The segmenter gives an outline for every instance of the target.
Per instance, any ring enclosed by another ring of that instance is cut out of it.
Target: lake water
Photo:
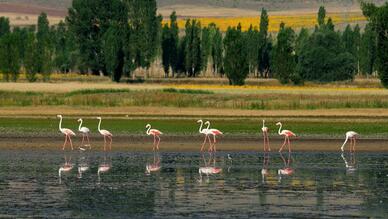
[[[91,218],[164,217],[168,218],[177,217],[221,218],[242,217],[277,217],[338,218],[357,217],[388,217],[388,153],[361,153],[353,154],[345,153],[342,158],[341,153],[303,153],[281,154],[274,152],[269,154],[257,153],[229,153],[232,159],[228,159],[228,153],[205,154],[195,153],[162,153],[115,152],[107,153],[86,151],[64,152],[44,150],[5,150],[0,153],[0,217],[18,217]]]

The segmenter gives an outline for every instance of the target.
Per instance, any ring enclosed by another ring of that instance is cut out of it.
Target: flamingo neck
[[[150,132],[151,126],[148,126],[148,128],[146,132],[147,135],[150,135]]]
[[[199,129],[199,133],[203,133],[202,132],[203,121],[200,121],[201,124]]]
[[[83,122],[84,121],[80,120],[79,131],[81,131],[81,127]]]
[[[206,129],[209,129],[210,127],[210,122],[208,122],[208,125]]]
[[[265,126],[265,121],[263,119],[263,129]]]
[[[61,128],[62,121],[62,117],[60,117],[59,128],[60,131],[62,131],[62,126]]]
[[[342,146],[341,147],[342,152],[344,150],[344,146],[345,146],[349,138],[349,136],[347,135],[345,140]]]
[[[100,129],[101,121],[102,119],[100,117],[99,121],[98,128],[99,133],[101,130]]]
[[[280,128],[279,126],[278,134],[281,135],[282,124],[280,122]]]

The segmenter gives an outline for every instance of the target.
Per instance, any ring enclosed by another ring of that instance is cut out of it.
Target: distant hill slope
[[[160,13],[166,16],[173,10],[178,10],[178,15],[186,17],[221,16],[241,16],[241,14],[248,16],[255,14],[260,9],[264,7],[270,11],[298,11],[317,10],[318,7],[323,4],[330,10],[359,10],[358,0],[157,0]],[[65,16],[67,12],[67,8],[71,5],[72,0],[0,0],[0,12],[4,13],[6,12],[28,14],[37,14],[44,11],[53,16]],[[373,0],[374,3],[381,4],[387,0]]]

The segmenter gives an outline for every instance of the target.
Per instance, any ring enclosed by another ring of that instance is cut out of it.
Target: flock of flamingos
[[[206,120],[205,124],[202,120],[198,120],[197,123],[200,123],[199,132],[204,135],[204,141],[202,145],[200,150],[203,151],[208,140],[209,144],[209,152],[216,152],[216,137],[224,134],[220,130],[216,129],[210,128],[210,122]],[[286,144],[290,153],[291,149],[290,137],[296,137],[296,134],[289,130],[282,130],[282,124],[283,123],[279,122],[275,124],[279,127],[278,134],[284,137],[284,142],[278,151],[281,152]],[[160,137],[163,133],[156,129],[152,129],[151,125],[147,123],[146,128],[146,134],[149,136],[153,135],[153,150],[159,150],[159,146],[161,138]],[[73,151],[73,146],[72,142],[71,137],[77,135],[70,129],[66,128],[62,128],[62,115],[58,115],[57,117],[60,118],[59,126],[59,130],[63,133],[65,137],[65,141],[62,149],[64,150],[68,141]],[[106,149],[107,143],[109,139],[109,148],[111,151],[112,141],[112,135],[110,131],[101,128],[102,117],[96,117],[99,121],[98,125],[98,129],[99,133],[103,136],[104,140],[104,152]],[[350,141],[350,151],[355,152],[356,138],[359,134],[353,131],[347,131],[345,141],[341,147],[341,150],[344,151],[344,148],[349,139]],[[81,145],[84,145],[85,137],[88,143],[84,146],[88,146],[91,148],[89,139],[90,129],[84,126],[82,126],[83,120],[78,118],[79,125],[78,130],[82,135],[82,141]],[[269,140],[269,129],[265,125],[265,120],[263,120],[263,125],[261,129],[263,134],[264,144],[264,151],[270,151]],[[212,142],[210,136],[214,137]],[[203,127],[204,123],[207,127],[205,128]],[[80,150],[84,150],[81,146]]]
[[[291,145],[290,140],[291,137],[296,137],[296,134],[289,130],[282,130],[282,123],[279,122],[275,124],[279,127],[278,134],[284,138],[284,141],[278,152],[281,152],[286,144],[288,147],[289,155],[287,163],[281,154],[285,167],[278,170],[279,180],[280,182],[282,176],[293,175],[293,170],[290,166]],[[207,142],[209,142],[208,152],[216,152],[216,144],[217,142],[216,137],[223,134],[220,130],[216,129],[210,128],[210,122],[206,120],[205,124],[201,119],[196,122],[200,124],[199,133],[204,135],[204,139],[200,151],[202,152]],[[263,182],[268,174],[269,153],[271,150],[269,144],[269,129],[265,126],[265,122],[263,119],[263,124],[261,130],[263,134],[264,144],[264,152],[263,168],[261,172],[262,176]],[[202,153],[202,155],[206,166],[199,168],[200,180],[202,182],[202,175],[207,175],[207,176],[220,173],[222,169],[215,166],[215,158],[213,157],[207,163]],[[89,137],[90,129],[82,125],[84,120],[78,119],[79,124],[78,131],[82,136],[82,141],[80,150],[85,150],[83,146],[91,148]],[[160,137],[163,133],[156,129],[152,129],[151,124],[146,124],[146,134],[149,136],[153,135],[153,151],[159,151]],[[104,139],[104,150],[105,152],[108,141],[109,143],[109,150],[111,150],[112,140],[112,135],[110,131],[101,128],[102,117],[96,117],[99,121],[98,126],[98,130]],[[77,135],[70,129],[66,128],[62,128],[62,115],[56,116],[60,118],[59,129],[65,136],[65,141],[62,149],[64,150],[68,141],[73,151],[73,146],[71,137]],[[350,151],[355,153],[355,148],[357,133],[353,131],[347,132],[345,141],[341,147],[342,152],[346,144],[350,139]],[[154,152],[154,163],[146,165],[146,173],[149,174],[160,170],[160,159]],[[73,167],[68,159],[65,157],[65,163],[59,170],[59,177],[61,181],[61,172],[69,172]],[[100,182],[100,174],[109,171],[111,165],[105,162],[98,167],[98,178]],[[78,169],[79,174],[78,178],[82,178],[82,173],[90,168],[86,165],[80,165]],[[352,171],[353,165],[349,164],[348,163],[343,155],[341,155],[344,160],[348,170]],[[232,161],[232,159],[228,153],[228,160]],[[214,165],[210,165],[212,159],[214,163]],[[212,157],[215,153],[210,153]],[[86,138],[87,144],[84,144]]]

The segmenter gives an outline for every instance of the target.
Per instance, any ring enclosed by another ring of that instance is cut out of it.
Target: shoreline
[[[17,138],[3,137],[0,138],[0,149],[11,150],[53,150],[62,151],[63,138],[59,136],[57,137],[21,137]],[[291,139],[291,147],[293,152],[341,152],[340,148],[343,143],[344,139]],[[234,137],[230,138],[220,138],[217,144],[217,150],[220,152],[245,152],[252,151],[263,152],[263,143],[261,138]],[[160,144],[160,152],[198,152],[204,139],[200,137],[175,136],[171,137],[163,138]],[[130,137],[113,137],[112,151],[137,152],[152,152],[152,137],[144,136]],[[358,139],[356,149],[357,152],[388,152],[388,139]],[[103,137],[91,139],[92,151],[97,152],[103,152]],[[273,152],[277,152],[284,140],[276,137],[276,139],[270,139],[270,145]],[[80,144],[80,139],[73,139],[74,151],[78,151],[78,147]],[[345,152],[348,153],[349,144],[345,148]],[[67,145],[66,151],[70,151],[70,145]],[[287,152],[286,146],[282,152]]]

